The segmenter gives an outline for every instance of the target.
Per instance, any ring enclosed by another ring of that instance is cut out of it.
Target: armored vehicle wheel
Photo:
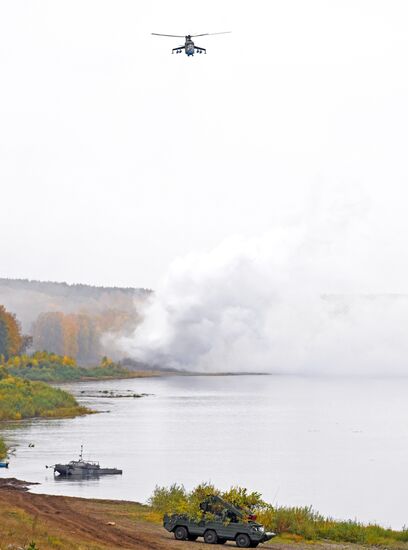
[[[175,539],[180,540],[187,540],[188,538],[188,530],[183,526],[177,526],[174,531],[174,535]]]
[[[248,535],[244,533],[237,535],[236,540],[236,544],[238,547],[245,548],[249,548],[251,544],[251,541]]]
[[[218,538],[216,532],[213,530],[207,530],[204,534],[204,539],[205,543],[210,544],[217,544],[218,540]]]

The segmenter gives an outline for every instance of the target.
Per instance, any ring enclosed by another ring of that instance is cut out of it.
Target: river
[[[408,493],[408,379],[326,379],[260,375],[252,376],[165,377],[69,384],[63,387],[76,395],[79,401],[101,413],[73,419],[27,421],[9,424],[2,430],[7,441],[17,449],[8,470],[0,474],[42,483],[32,491],[87,497],[146,501],[156,485],[181,483],[190,488],[202,481],[210,481],[220,488],[241,485],[261,492],[266,500],[281,505],[312,505],[316,510],[336,518],[376,521],[383,525],[398,528],[408,524],[406,497]],[[77,458],[82,443],[86,458],[99,460],[103,466],[123,468],[123,475],[84,480],[59,480],[44,466]],[[142,398],[106,398],[105,390],[123,393],[127,390],[150,394]]]

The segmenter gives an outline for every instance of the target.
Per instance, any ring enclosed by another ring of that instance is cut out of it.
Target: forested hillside
[[[95,287],[87,285],[5,279],[0,279],[0,302],[3,306],[4,322],[9,324],[9,331],[12,335],[12,319],[18,318],[24,332],[32,336],[32,341],[26,339],[22,342],[16,341],[10,355],[21,353],[32,343],[31,350],[46,351],[73,357],[84,364],[98,360],[104,355],[115,356],[115,351],[112,347],[116,336],[131,332],[140,320],[140,308],[152,292],[147,289],[104,287]],[[110,340],[109,349],[104,349],[103,336],[108,334],[115,335]],[[2,336],[2,329],[0,324],[0,347]],[[6,310],[14,313],[6,315]],[[25,346],[18,350],[20,344]]]
[[[22,279],[12,279],[0,278],[0,303],[15,314],[21,323],[24,331],[29,332],[31,325],[41,313],[59,311],[66,314],[82,312],[91,313],[100,313],[106,310],[120,310],[132,314],[137,306],[144,302],[152,290],[139,288],[101,287],[79,284],[70,285],[66,283],[45,282],[33,281]]]

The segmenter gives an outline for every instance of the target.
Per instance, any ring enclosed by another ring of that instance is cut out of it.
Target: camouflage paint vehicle
[[[169,532],[173,532],[176,539],[194,541],[199,537],[203,537],[205,542],[211,544],[223,544],[228,541],[234,541],[239,548],[256,548],[259,544],[270,540],[275,534],[271,532],[266,532],[263,526],[255,521],[257,517],[246,513],[241,509],[225,501],[217,496],[211,496],[200,504],[201,518],[197,520],[190,518],[186,515],[180,514],[164,515],[164,526]]]

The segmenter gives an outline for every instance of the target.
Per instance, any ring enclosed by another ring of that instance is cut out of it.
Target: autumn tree
[[[56,353],[60,355],[65,355],[64,350],[64,333],[63,326],[64,314],[61,312],[47,312],[39,315],[32,327],[33,341],[34,348],[38,350],[45,350]]]
[[[88,313],[73,313],[67,314],[60,312],[47,312],[39,315],[32,328],[33,338],[33,347],[37,350],[42,350],[72,357],[83,363],[99,359],[102,355],[101,336],[106,333],[121,334],[131,331],[135,325],[135,318],[128,313],[121,310],[108,309],[94,316]]]
[[[100,340],[101,332],[94,317],[84,314],[77,315],[78,331],[78,358],[83,361],[92,360],[100,356]]]
[[[8,347],[7,340],[7,325],[5,320],[2,315],[2,306],[0,306],[0,356],[6,356],[7,354]]]
[[[0,355],[3,355],[7,359],[12,356],[17,355],[23,351],[30,343],[29,337],[23,336],[21,332],[21,327],[14,314],[7,311],[4,306],[0,305]]]
[[[56,353],[62,356],[68,356],[73,357],[81,361],[88,361],[97,359],[99,356],[99,346],[100,332],[94,318],[85,314],[65,314],[61,312],[48,312],[40,314],[34,323],[32,329],[34,341],[34,348],[37,350],[45,350]]]
[[[64,316],[62,320],[63,346],[63,351],[65,355],[72,357],[78,357],[78,353],[79,349],[78,342],[79,325],[78,322],[77,315],[73,314],[69,314]]]

